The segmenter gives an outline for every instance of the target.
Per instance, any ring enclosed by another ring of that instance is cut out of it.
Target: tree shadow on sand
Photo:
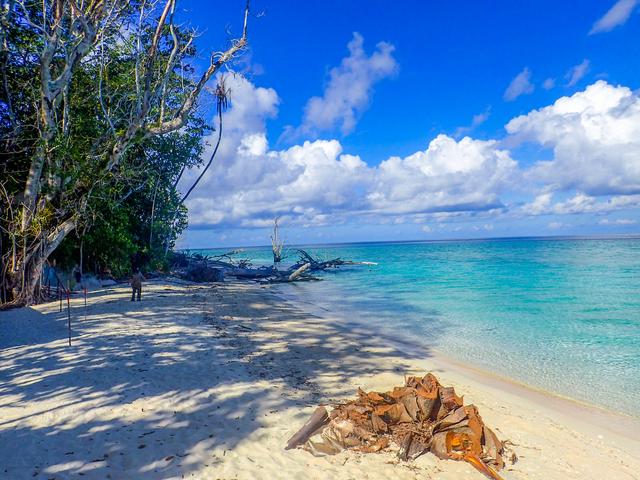
[[[81,302],[76,300],[72,309],[74,328],[73,346],[67,347],[66,317],[52,304],[37,310],[29,309],[0,314],[0,476],[7,478],[121,478],[124,470],[127,478],[147,479],[180,476],[220,462],[220,457],[250,436],[260,435],[260,429],[273,428],[269,416],[290,407],[300,410],[300,425],[283,425],[281,443],[307,419],[303,407],[353,396],[359,377],[388,372],[406,373],[409,363],[385,363],[386,356],[398,356],[409,360],[429,356],[429,347],[397,343],[372,332],[363,326],[314,317],[269,295],[269,301],[253,286],[240,297],[228,292],[237,286],[148,285],[146,295],[155,297],[154,303],[128,303],[128,289],[116,288],[112,297],[93,295],[86,320]],[[16,341],[22,331],[38,329],[27,341]],[[230,315],[243,298],[241,314]]]

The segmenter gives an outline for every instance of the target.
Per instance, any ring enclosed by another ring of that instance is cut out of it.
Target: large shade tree
[[[154,222],[163,214],[175,225],[174,216],[180,200],[175,198],[175,181],[194,156],[166,153],[206,129],[197,115],[197,103],[208,82],[246,46],[249,7],[247,2],[241,36],[229,42],[224,50],[211,53],[208,68],[197,74],[192,64],[196,54],[193,31],[180,26],[173,20],[177,0],[9,0],[4,2],[0,22],[2,85],[0,89],[0,131],[3,151],[0,173],[2,276],[8,301],[25,304],[37,301],[37,287],[45,261],[73,231],[83,234],[105,215],[113,216],[121,204],[142,191],[154,192],[148,242],[153,242]],[[155,208],[158,194],[170,197],[164,210]]]

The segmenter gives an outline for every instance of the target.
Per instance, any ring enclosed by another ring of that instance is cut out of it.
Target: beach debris
[[[299,277],[304,274],[304,272],[310,268],[311,264],[309,263],[305,263],[295,270],[287,277],[287,282],[291,282],[295,280]]]
[[[404,386],[383,393],[358,389],[357,399],[334,405],[330,412],[323,406],[319,407],[305,424],[287,443],[286,449],[300,447],[316,456],[331,455],[346,449],[367,453],[380,452],[395,444],[400,460],[412,460],[429,451],[441,459],[464,460],[490,479],[502,480],[497,471],[504,467],[503,453],[505,448],[493,431],[485,425],[474,405],[464,405],[463,398],[457,395],[453,387],[443,387],[434,375],[428,373],[423,378],[412,376],[407,378]]]
[[[299,258],[297,262],[285,269],[277,268],[278,261],[271,266],[265,266],[253,267],[248,259],[236,260],[232,257],[240,251],[234,251],[215,256],[209,256],[196,253],[174,253],[172,260],[172,272],[185,280],[197,282],[223,282],[226,276],[234,277],[240,279],[258,281],[262,283],[284,283],[298,281],[314,281],[321,280],[312,273],[335,269],[344,266],[366,265],[370,266],[378,264],[371,262],[359,262],[337,258],[326,260],[314,257],[304,250],[297,250]]]
[[[295,268],[304,264],[310,264],[309,270],[314,271],[322,271],[337,268],[341,266],[358,265],[374,266],[378,263],[372,262],[345,260],[338,258],[324,260],[314,257],[304,250],[298,248],[297,252],[299,256],[299,261],[291,268]]]
[[[272,251],[274,264],[280,263],[284,257],[283,253],[284,245],[284,240],[280,238],[279,229],[279,224],[278,226],[279,216],[274,219],[273,235],[272,233],[271,237]]]
[[[218,268],[207,265],[204,261],[199,263],[195,263],[189,266],[185,273],[185,278],[191,281],[198,282],[224,282],[224,272],[222,268]]]
[[[289,440],[285,449],[292,449],[299,445],[304,444],[313,433],[328,422],[329,418],[328,413],[325,407],[319,406],[314,413],[301,429]]]

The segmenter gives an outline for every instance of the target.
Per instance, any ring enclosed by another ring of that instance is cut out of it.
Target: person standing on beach
[[[81,286],[82,284],[82,273],[77,263],[74,267],[73,272],[74,277],[76,284],[76,285]]]
[[[141,294],[142,282],[144,279],[144,277],[140,271],[140,270],[136,268],[133,275],[131,279],[132,293],[131,301],[134,301],[137,293],[137,301],[141,301]]]

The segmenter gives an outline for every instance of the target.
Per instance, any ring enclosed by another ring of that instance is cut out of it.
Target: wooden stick
[[[291,282],[295,280],[297,278],[308,269],[311,267],[311,263],[306,263],[293,272],[288,278],[288,281]]]
[[[69,280],[67,283],[67,292],[66,290],[67,298],[67,303],[68,323],[68,343],[70,347],[71,345],[71,325],[70,304],[70,299]]]
[[[84,315],[84,319],[86,322],[87,314],[87,290],[86,286],[83,288],[84,292],[84,304],[85,310]]]
[[[328,413],[325,407],[320,406],[315,411],[311,417],[303,426],[299,431],[290,438],[285,449],[288,450],[304,443],[312,436],[314,432],[324,425],[329,421]]]

